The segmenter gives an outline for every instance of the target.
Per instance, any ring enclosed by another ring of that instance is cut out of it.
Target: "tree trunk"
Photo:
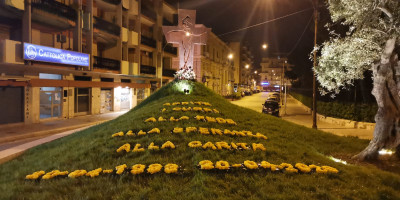
[[[372,92],[376,99],[378,106],[378,111],[375,117],[376,124],[373,138],[367,147],[361,152],[352,158],[359,160],[367,160],[376,159],[378,155],[378,151],[384,148],[389,149],[395,148],[400,149],[400,129],[399,125],[400,111],[400,99],[399,95],[400,87],[400,67],[398,61],[397,56],[393,56],[393,52],[397,38],[392,38],[387,41],[384,51],[381,56],[380,63],[372,66],[374,85]]]

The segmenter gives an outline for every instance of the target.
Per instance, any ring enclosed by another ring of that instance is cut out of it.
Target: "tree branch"
[[[393,22],[393,16],[391,12],[385,7],[378,6],[377,8],[387,15],[389,18],[390,22]]]

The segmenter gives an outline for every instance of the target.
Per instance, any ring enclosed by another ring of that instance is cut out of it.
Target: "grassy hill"
[[[367,145],[368,141],[350,137],[341,137],[296,125],[277,118],[252,111],[232,104],[199,83],[185,82],[190,85],[190,94],[186,95],[181,92],[183,84],[173,82],[162,88],[126,114],[114,120],[85,130],[52,142],[30,149],[21,156],[0,166],[0,199],[210,199],[400,199],[400,176],[368,166],[345,165],[331,161],[328,156],[355,154],[360,151]],[[147,165],[157,163],[164,165],[168,163],[176,163],[181,167],[179,174],[165,174],[165,173],[134,175],[127,172],[120,175],[101,175],[97,177],[59,178],[37,181],[25,180],[25,176],[39,170],[50,171],[55,169],[73,171],[79,169],[93,170],[97,168],[112,169],[118,165],[125,164],[129,167],[138,163]],[[197,166],[201,160],[210,160],[214,162],[224,160],[232,164],[250,160],[258,162],[265,161],[276,164],[285,163],[295,164],[299,162],[307,164],[328,165],[339,169],[339,174],[327,174],[307,173],[289,174],[280,172],[274,173],[263,170],[254,171],[237,169],[226,172],[200,170]],[[198,121],[193,118],[200,113],[194,112],[171,111],[171,107],[162,106],[165,102],[178,102],[203,101],[211,103],[213,108],[218,109],[220,113],[202,113],[202,115],[234,119],[236,126]],[[176,127],[192,127],[190,126],[238,130],[247,130],[268,136],[267,140],[248,137],[242,137],[180,133],[181,134],[170,133]],[[213,142],[225,141],[229,142],[261,143],[266,147],[267,151],[237,150],[201,150],[187,147],[190,141]],[[176,145],[176,149],[168,149],[160,151],[128,152],[117,153],[116,149],[127,142],[133,147],[137,142],[146,148],[152,142],[160,146],[166,141],[170,141]],[[139,130],[148,131],[155,127],[159,128],[162,133],[131,137],[111,137],[115,132],[132,130],[136,134]],[[150,117],[178,118],[185,115],[191,119],[177,122],[143,122]],[[167,108],[167,112],[161,112],[162,108]]]

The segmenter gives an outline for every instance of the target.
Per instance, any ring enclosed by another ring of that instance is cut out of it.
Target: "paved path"
[[[48,121],[36,124],[22,124],[4,125],[0,126],[0,164],[14,158],[28,149],[54,140],[90,127],[113,119],[127,112],[128,111],[121,111],[98,115],[92,115],[76,117],[71,119],[63,119],[52,121]]]
[[[299,105],[295,99],[288,95],[286,109],[286,116],[284,113],[284,106],[282,106],[281,111],[282,119],[301,125],[311,128],[312,126],[312,118],[311,114],[306,111],[301,105]],[[332,124],[318,120],[317,123],[318,129],[327,132],[342,136],[356,136],[363,139],[372,139],[373,135],[373,130],[359,129],[353,128],[349,128],[334,124]],[[261,113],[262,105],[268,97],[268,92],[262,92],[260,93],[254,94],[251,96],[247,96],[237,101],[232,101],[232,103],[237,105],[251,109]]]

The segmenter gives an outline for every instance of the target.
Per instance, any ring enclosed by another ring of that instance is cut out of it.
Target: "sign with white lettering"
[[[70,65],[76,65],[80,66],[89,67],[90,61],[89,63],[90,59],[89,54],[87,54],[71,51],[43,46],[28,43],[24,43],[24,59],[26,60],[39,61],[45,62],[56,63]]]

